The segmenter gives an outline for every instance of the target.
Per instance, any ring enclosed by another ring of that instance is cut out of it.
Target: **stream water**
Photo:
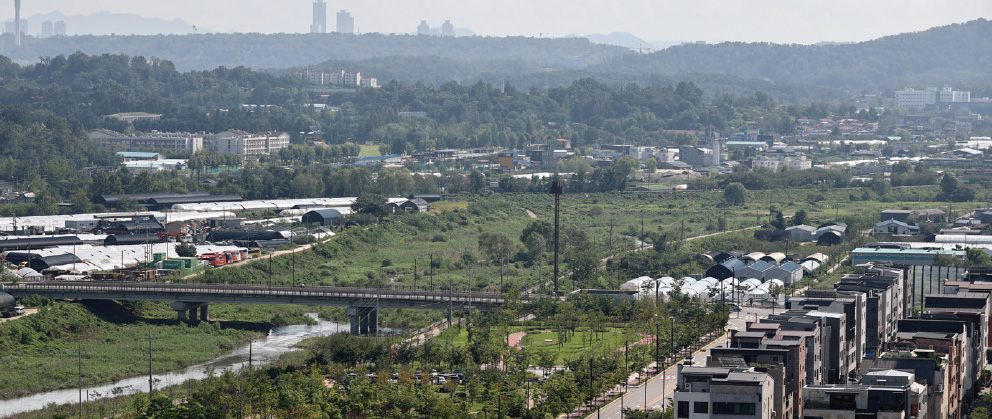
[[[291,350],[295,344],[306,338],[328,335],[341,331],[348,331],[350,326],[346,323],[338,323],[321,320],[314,314],[309,314],[317,321],[317,325],[295,325],[273,328],[265,338],[239,348],[207,362],[178,371],[153,375],[154,388],[158,389],[182,383],[189,379],[204,379],[210,374],[216,375],[228,370],[236,371],[247,365],[250,351],[253,365],[265,364],[278,359],[280,355]],[[78,402],[80,393],[78,388],[39,393],[14,399],[0,400],[0,417],[40,409],[52,403],[59,404]],[[111,396],[116,388],[122,394],[130,394],[148,391],[149,379],[146,375],[106,384],[83,388],[83,400]],[[390,330],[380,328],[381,333],[390,333]]]

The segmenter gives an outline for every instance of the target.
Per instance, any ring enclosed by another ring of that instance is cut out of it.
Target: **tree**
[[[744,205],[746,202],[746,190],[742,183],[735,182],[728,185],[725,189],[723,196],[724,200],[727,205],[736,206]]]
[[[872,181],[872,190],[880,197],[887,195],[891,191],[892,187],[890,183],[886,180],[882,178],[877,178]]]
[[[351,207],[354,212],[364,214],[369,214],[378,217],[387,216],[391,211],[391,209],[386,198],[379,195],[367,194],[358,197],[355,202]]]
[[[543,241],[547,245],[546,250],[551,250],[554,228],[552,224],[545,221],[538,220],[534,220],[523,229],[520,238],[521,242],[526,244],[531,237],[535,235],[540,236]]]
[[[959,185],[957,180],[950,172],[945,172],[943,177],[940,182],[940,187],[943,195],[947,199],[954,195]]]
[[[500,277],[501,289],[503,285],[503,277],[505,264],[516,249],[515,243],[508,237],[502,233],[484,232],[479,235],[478,240],[479,250],[492,260],[500,263]]]
[[[780,211],[776,211],[771,224],[774,228],[780,230],[784,230],[786,226],[785,223],[784,214]]]
[[[648,173],[654,173],[657,169],[659,165],[659,161],[653,156],[647,159],[644,164],[645,168]]]
[[[192,243],[179,243],[175,248],[176,254],[181,257],[197,257],[197,250],[196,246]]]
[[[802,225],[807,223],[808,219],[808,213],[803,209],[799,209],[795,214],[793,218],[793,225]]]
[[[971,266],[978,266],[985,267],[992,266],[992,258],[984,249],[978,248],[967,248],[967,260]]]
[[[295,198],[318,197],[324,192],[324,185],[322,181],[311,175],[306,173],[298,175],[291,180],[289,184],[291,196]]]
[[[902,161],[898,162],[892,166],[892,174],[904,174],[910,172],[913,167],[906,159]]]

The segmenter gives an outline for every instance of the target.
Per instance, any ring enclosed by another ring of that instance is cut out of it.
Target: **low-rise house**
[[[908,224],[904,222],[891,219],[876,224],[873,230],[873,234],[909,235],[915,235],[920,233],[920,227]]]

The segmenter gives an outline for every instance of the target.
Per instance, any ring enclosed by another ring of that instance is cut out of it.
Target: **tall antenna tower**
[[[21,20],[20,16],[21,0],[15,0],[15,47],[19,48],[21,45]]]

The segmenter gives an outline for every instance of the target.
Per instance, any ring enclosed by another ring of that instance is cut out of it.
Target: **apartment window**
[[[708,402],[694,402],[693,411],[693,413],[696,413],[707,414],[709,410],[709,406]]]
[[[750,415],[752,416],[756,414],[756,403],[741,403],[719,402],[713,402],[713,414],[718,415]]]
[[[689,418],[690,414],[689,407],[689,401],[678,401],[677,410],[677,418]]]

